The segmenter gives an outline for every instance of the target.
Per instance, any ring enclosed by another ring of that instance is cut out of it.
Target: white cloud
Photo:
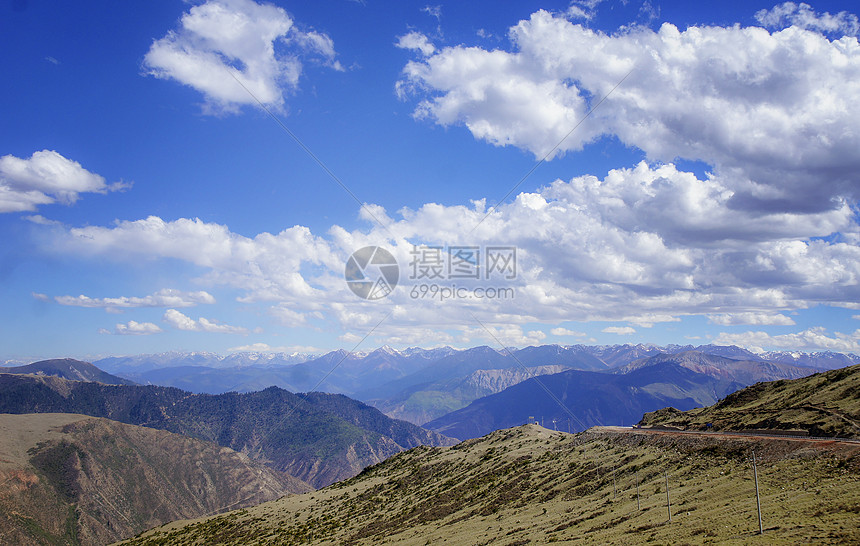
[[[774,214],[757,220],[736,216],[719,198],[715,180],[699,180],[670,166],[640,167],[611,171],[604,180],[579,176],[568,182],[557,181],[534,193],[525,193],[494,211],[470,236],[465,236],[486,214],[484,203],[476,200],[471,207],[428,204],[414,210],[404,208],[390,218],[380,206],[373,209],[390,220],[389,229],[397,238],[386,243],[401,265],[401,285],[382,303],[360,300],[349,291],[343,278],[344,261],[354,249],[384,241],[391,235],[372,223],[368,229],[349,231],[334,225],[323,239],[301,226],[249,238],[233,233],[225,226],[188,218],[168,222],[156,217],[119,223],[110,227],[90,226],[57,232],[56,248],[80,256],[97,255],[138,262],[142,259],[174,258],[204,269],[202,282],[237,288],[241,303],[274,302],[268,313],[285,326],[306,326],[311,316],[322,323],[333,320],[342,331],[367,330],[384,317],[383,307],[394,311],[374,335],[391,336],[392,344],[463,343],[468,339],[492,343],[486,333],[459,330],[451,325],[470,323],[470,313],[492,326],[596,320],[626,322],[643,327],[689,315],[759,314],[768,315],[823,303],[856,301],[860,296],[860,248],[854,243],[801,240],[851,222],[842,210],[812,215]],[[493,278],[493,286],[515,288],[513,300],[445,300],[410,297],[409,267],[413,242],[516,246],[519,275],[514,281]],[[524,345],[538,338],[520,329],[505,336],[510,345]]]
[[[335,270],[343,267],[343,258],[335,255],[327,242],[311,234],[309,229],[296,225],[277,234],[262,233],[251,239],[232,233],[226,226],[203,222],[198,219],[179,219],[169,223],[153,215],[143,220],[118,222],[113,228],[92,226],[68,229],[68,236],[62,244],[83,253],[101,254],[106,252],[118,256],[147,256],[157,258],[177,258],[210,269],[209,282],[238,286],[249,292],[243,301],[313,301],[317,291],[308,284],[299,271],[303,262],[318,265],[325,263]]]
[[[626,144],[643,150],[651,161],[700,160],[712,166],[721,186],[730,194],[729,207],[752,215],[817,212],[837,209],[860,196],[860,156],[853,151],[860,148],[860,132],[854,130],[853,120],[860,118],[860,49],[854,36],[832,41],[818,32],[794,26],[772,33],[760,27],[693,26],[682,31],[667,22],[658,31],[636,26],[609,36],[573,23],[562,16],[539,11],[510,29],[512,52],[463,46],[444,48],[422,61],[408,62],[397,88],[402,97],[412,90],[421,98],[414,115],[446,126],[463,123],[475,137],[499,146],[516,146],[542,157],[560,142],[594,104],[630,73],[624,82],[559,148],[559,152],[577,150],[604,135],[615,135]]]
[[[34,298],[35,299],[39,301],[48,302],[50,301],[50,297],[47,295],[43,293],[32,292],[31,294]]]
[[[708,319],[710,323],[724,326],[739,325],[795,325],[794,320],[789,317],[779,313],[745,312],[733,313],[709,315]]]
[[[114,332],[111,332],[105,329],[100,329],[99,333],[105,334],[124,335],[149,335],[161,333],[162,329],[157,325],[153,323],[147,322],[140,323],[132,320],[125,324],[121,323],[116,324]]]
[[[805,3],[784,2],[768,10],[760,10],[755,15],[756,20],[766,27],[771,28],[781,29],[793,26],[800,28],[843,35],[856,36],[860,28],[860,24],[856,15],[843,11],[836,14],[825,13],[816,13],[811,6]]]
[[[838,352],[860,352],[860,330],[856,330],[850,334],[835,332],[831,337],[823,327],[815,327],[796,333],[777,335],[773,335],[760,331],[731,334],[723,333],[712,343],[722,345],[739,345],[760,352],[767,350],[789,350],[812,351],[828,350]]]
[[[655,323],[676,322],[680,322],[680,318],[668,314],[650,313],[645,313],[633,316],[625,316],[622,320],[644,328],[652,328]]]
[[[561,327],[551,328],[550,332],[552,335],[562,337],[586,337],[587,335],[586,333],[577,331],[570,330],[566,328]]]
[[[404,49],[408,49],[420,51],[422,55],[429,56],[435,52],[435,48],[425,35],[419,32],[413,31],[399,37],[396,47]]]
[[[116,309],[146,307],[189,307],[201,304],[215,304],[215,298],[205,291],[187,292],[171,289],[162,289],[150,295],[142,297],[92,298],[84,295],[74,296],[59,296],[53,299],[61,305],[93,308]]]
[[[484,327],[465,327],[460,329],[460,334],[455,339],[463,346],[476,344],[481,341],[490,346],[499,349],[503,347],[518,347],[538,345],[544,342],[547,336],[544,332],[535,330],[526,332],[518,325],[504,324],[493,325],[484,323]]]
[[[128,184],[122,183],[106,184],[104,178],[83,168],[78,162],[66,158],[55,151],[43,150],[32,154],[30,158],[24,159],[10,155],[0,156],[0,213],[9,212],[35,211],[37,206],[58,202],[65,205],[74,204],[78,199],[80,193],[98,193],[103,194],[128,188]],[[32,218],[35,223],[43,217],[36,215]]]
[[[440,21],[442,16],[442,5],[427,5],[421,9],[421,11],[433,17],[438,21]]]
[[[321,58],[326,64],[338,70],[343,70],[336,60],[333,42],[327,35],[314,31],[300,31],[283,9],[270,4],[258,4],[250,0],[210,0],[192,8],[182,16],[179,29],[154,42],[144,58],[144,65],[150,75],[164,79],[172,79],[204,93],[208,108],[215,112],[236,112],[241,105],[261,103],[276,107],[283,105],[284,94],[297,89],[302,67],[299,55],[308,54]]]
[[[176,329],[187,331],[219,333],[236,334],[248,334],[248,329],[241,327],[232,326],[202,317],[195,320],[174,309],[168,309],[162,319]]]
[[[297,353],[317,353],[322,351],[320,349],[312,346],[270,346],[266,343],[259,342],[251,344],[229,348],[226,350],[231,353],[238,352],[288,353],[290,354]]]
[[[284,326],[292,328],[305,325],[307,324],[308,314],[297,311],[283,304],[270,307],[269,313],[277,319],[278,323]],[[318,318],[322,318],[321,313],[315,311],[312,315]]]
[[[564,13],[565,17],[571,20],[583,19],[587,21],[593,19],[597,12],[597,8],[604,0],[573,0]]]
[[[607,327],[601,330],[601,331],[605,333],[610,333],[620,335],[630,335],[636,332],[635,328],[629,327]]]

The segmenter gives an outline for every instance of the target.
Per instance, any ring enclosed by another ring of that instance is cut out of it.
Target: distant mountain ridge
[[[639,420],[645,412],[668,406],[689,409],[710,404],[744,385],[727,378],[716,378],[690,370],[674,362],[666,361],[636,368],[623,375],[575,370],[529,379],[502,391],[476,400],[465,407],[425,424],[426,428],[463,440],[480,437],[495,430],[523,424],[532,419],[543,420],[544,426],[575,432],[597,425],[630,425]]]
[[[421,424],[462,408],[478,398],[497,392],[485,379],[483,383],[470,376],[492,370],[498,377],[499,385],[525,379],[524,367],[528,369],[554,366],[566,369],[609,371],[627,366],[636,361],[658,356],[696,351],[714,356],[749,362],[770,362],[795,368],[773,367],[741,382],[745,386],[759,380],[798,377],[797,369],[808,368],[810,373],[860,362],[857,355],[826,352],[814,353],[784,352],[755,353],[736,346],[623,344],[619,345],[548,345],[500,350],[484,346],[467,349],[440,348],[434,349],[414,348],[399,350],[386,346],[371,350],[351,353],[339,350],[319,355],[252,353],[237,353],[224,357],[209,353],[169,353],[97,360],[97,365],[138,383],[177,387],[197,393],[253,392],[274,385],[292,392],[316,390],[347,395],[373,405],[392,417]]]
[[[637,360],[612,370],[616,374],[628,373],[634,370],[666,362],[671,362],[696,372],[720,379],[728,379],[745,385],[749,385],[763,381],[772,381],[782,379],[794,379],[810,375],[822,369],[812,368],[759,360],[738,360],[718,355],[708,354],[695,350],[691,350],[672,354],[660,354],[650,357]]]
[[[90,363],[72,359],[52,359],[35,362],[27,365],[11,367],[0,367],[0,373],[15,374],[30,374],[55,376],[70,380],[85,381],[94,381],[111,385],[136,385],[133,381],[107,373]]]
[[[208,441],[239,451],[319,487],[350,477],[366,466],[417,445],[450,445],[451,440],[406,422],[393,420],[372,407],[344,396],[320,393],[294,394],[276,387],[245,394],[198,395],[170,387],[144,386],[114,386],[91,382],[70,381],[58,377],[2,374],[0,378],[0,413],[77,413],[165,430]]]

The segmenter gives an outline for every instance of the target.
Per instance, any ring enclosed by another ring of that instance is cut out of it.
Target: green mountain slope
[[[760,429],[783,430],[804,430],[815,436],[860,437],[860,364],[799,379],[759,383],[731,394],[712,406],[682,412],[669,408],[646,414],[640,423],[644,426],[670,426],[695,430],[741,430]]]
[[[229,393],[218,395],[192,394],[175,388],[148,386],[114,386],[49,377],[0,374],[0,413],[64,412],[85,414],[169,431],[216,443],[239,451],[319,487],[353,476],[366,466],[383,460],[403,450],[420,445],[450,445],[451,440],[406,422],[392,420],[374,408],[344,396],[319,393],[294,394],[275,387],[248,394]]]
[[[260,503],[290,493],[302,493],[312,489],[308,484],[268,468],[233,450],[167,432],[74,414],[37,414],[17,415],[1,414],[0,420],[0,541],[4,544],[102,544],[131,536],[153,526],[179,518],[193,517]]]
[[[426,544],[512,545],[558,543],[573,544],[663,544],[700,543],[741,544],[850,543],[860,541],[857,515],[860,511],[860,446],[830,442],[822,447],[810,440],[690,437],[631,430],[620,432],[591,431],[572,436],[527,424],[447,448],[418,447],[365,470],[357,477],[313,493],[286,498],[220,516],[170,524],[126,542],[134,546],[226,544],[259,545],[325,544],[329,545]],[[754,484],[749,455],[756,450],[765,535],[759,537]],[[668,522],[667,483],[672,520]]]

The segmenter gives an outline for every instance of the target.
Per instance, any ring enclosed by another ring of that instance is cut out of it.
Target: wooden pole
[[[752,458],[754,474],[755,487],[759,529],[759,534],[763,534],[763,528],[760,501],[759,488],[757,476],[757,472],[755,452],[753,450],[752,454]]]
[[[668,521],[671,522],[672,515],[671,514],[671,509],[669,493],[669,488],[668,473],[667,471],[665,475],[666,491],[667,507],[668,517]]]

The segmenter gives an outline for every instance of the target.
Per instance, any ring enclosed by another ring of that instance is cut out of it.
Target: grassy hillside
[[[783,430],[804,430],[815,436],[860,437],[860,364],[799,379],[760,383],[731,394],[712,406],[681,412],[669,408],[646,414],[640,423],[647,426],[662,425],[697,430],[711,429],[722,430],[774,429]]]
[[[179,518],[195,517],[275,499],[285,494],[310,491],[309,485],[287,475],[272,470],[232,450],[167,432],[74,414],[36,414],[18,415],[0,414],[0,520],[0,544],[102,544],[131,536],[153,526]]]
[[[447,448],[418,447],[365,470],[359,476],[312,493],[283,499],[212,518],[169,524],[127,542],[136,546],[211,544],[365,544],[487,544],[512,545],[553,543],[582,544],[708,543],[745,544],[843,543],[860,541],[860,528],[856,525],[860,506],[860,446],[832,443],[820,448],[810,440],[680,437],[643,431],[607,432],[595,430],[572,436],[527,424]],[[748,457],[754,448],[759,458],[758,470],[765,534],[759,537],[752,471]],[[673,521],[669,522],[666,501],[666,475]]]
[[[252,393],[227,393],[219,395],[192,394],[175,388],[150,386],[113,386],[89,382],[69,381],[56,377],[0,374],[0,413],[34,413],[57,412],[85,414],[169,431],[216,443],[241,452],[319,487],[353,476],[366,466],[380,461],[402,450],[423,444],[437,445],[450,444],[450,440],[409,423],[388,418],[377,409],[344,396],[319,393],[296,394],[274,387]]]

